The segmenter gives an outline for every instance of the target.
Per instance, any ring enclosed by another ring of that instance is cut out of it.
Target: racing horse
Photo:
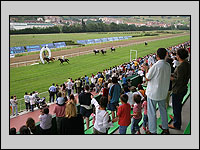
[[[69,65],[69,59],[63,59],[59,58],[58,60],[60,61],[60,64],[63,64],[63,62],[67,62]]]
[[[54,61],[56,59],[53,57],[49,57],[51,58],[45,57],[44,56],[44,60],[48,62],[49,64],[50,61]]]
[[[103,55],[107,52],[102,49],[101,52]]]
[[[114,47],[111,47],[111,52],[116,50],[115,49]]]
[[[96,56],[96,53],[99,53],[99,50],[95,50],[97,49],[93,50],[93,51],[95,54]]]

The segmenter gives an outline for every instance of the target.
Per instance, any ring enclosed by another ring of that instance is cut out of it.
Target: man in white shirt
[[[67,83],[68,94],[68,98],[69,97],[72,91],[73,82],[72,84],[71,79],[69,79]]]
[[[56,90],[56,88],[54,82],[50,88],[49,87],[49,91],[50,97],[49,95],[50,100],[49,98],[49,103],[54,102]]]
[[[162,120],[162,124],[163,134],[169,134],[168,121],[166,107],[165,108],[166,99],[169,87],[171,72],[171,68],[169,64],[164,60],[167,54],[167,52],[165,48],[159,48],[157,51],[157,60],[158,60],[147,72],[147,67],[145,67],[147,73],[146,75],[146,79],[148,82],[146,92],[147,97],[148,117],[148,121],[150,134],[156,134],[157,130],[157,126],[156,124],[157,120],[156,115],[156,104],[158,103],[160,114]]]

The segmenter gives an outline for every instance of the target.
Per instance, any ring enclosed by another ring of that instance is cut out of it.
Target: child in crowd
[[[122,134],[126,134],[127,127],[131,124],[131,107],[129,103],[127,103],[128,99],[128,95],[124,94],[123,93],[120,97],[120,99],[121,103],[123,104],[116,108],[118,109],[117,112],[117,117],[112,120],[114,122],[119,121],[118,124],[120,125],[119,129],[119,133]]]
[[[144,97],[145,96],[145,92],[146,92],[140,83],[139,85],[138,83],[138,93],[139,91],[141,95],[139,95]]]
[[[133,96],[132,87],[128,88],[129,87],[124,87],[124,91],[126,95],[127,94],[128,95],[128,99],[127,103],[129,103],[132,108],[133,104]]]
[[[144,110],[143,124],[143,129],[145,132],[148,131],[148,122],[147,109],[147,98],[145,95],[144,100],[143,104],[142,102],[142,107]]]
[[[51,133],[52,121],[52,116],[53,115],[49,114],[49,108],[47,107],[41,110],[41,115],[39,116],[40,124],[40,133],[44,135],[50,134]]]
[[[108,98],[109,89],[108,88],[108,83],[106,81],[104,84],[103,92],[102,96],[104,96]]]
[[[141,110],[142,110],[141,97],[139,94],[135,94],[137,95],[134,95],[134,99],[135,103],[133,109],[133,115],[132,113],[133,119],[131,127],[131,133],[134,134],[137,132],[137,134],[141,134],[140,131],[139,125],[138,124],[141,120],[142,119],[142,115]]]
[[[111,122],[110,117],[107,111],[106,110],[107,105],[108,101],[108,98],[104,96],[101,97],[98,104],[97,100],[92,96],[94,95],[91,95],[92,100],[91,103],[92,104],[95,106],[95,111],[96,109],[95,115],[94,126],[93,130],[93,134],[106,134],[108,133],[108,129],[112,126],[112,120]]]

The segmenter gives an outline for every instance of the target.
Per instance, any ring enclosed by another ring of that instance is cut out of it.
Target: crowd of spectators
[[[85,118],[87,130],[89,127],[89,118],[92,114],[94,118],[94,134],[107,134],[109,129],[113,124],[114,122],[118,121],[120,134],[126,134],[127,127],[131,124],[131,133],[134,134],[140,134],[140,128],[138,124],[142,118],[142,109],[144,109],[143,126],[143,130],[148,134],[156,134],[156,120],[155,115],[156,109],[156,104],[158,103],[162,121],[162,125],[159,126],[164,130],[163,134],[169,134],[169,127],[179,129],[181,128],[181,102],[187,91],[187,86],[190,76],[190,42],[186,42],[166,49],[164,48],[159,48],[156,52],[129,62],[124,63],[118,66],[114,66],[97,73],[96,75],[92,74],[90,77],[86,75],[77,79],[68,78],[68,80],[59,86],[58,84],[52,84],[49,89],[49,103],[53,103],[56,102],[56,106],[53,112],[56,114],[57,132],[59,134],[84,134],[84,120]],[[48,106],[41,109],[40,122],[40,127],[38,131],[35,131],[34,120],[28,119],[28,123],[20,129],[20,134],[51,134],[52,122],[52,116],[49,112]],[[24,97],[27,111],[29,110],[33,111],[37,101],[38,93],[34,91],[28,95],[26,92]],[[169,100],[172,93],[172,101],[174,117],[170,116],[174,122],[173,126],[168,125],[167,114],[166,110],[169,105]],[[135,75],[139,75],[143,82],[136,87],[131,85],[131,80],[126,78]],[[11,97],[10,103],[11,103],[13,115],[16,108],[16,115],[17,113],[17,109],[16,98]],[[93,92],[98,93],[102,95],[98,102],[94,97]],[[111,118],[108,113],[107,110],[111,110]],[[143,86],[147,86],[147,90],[143,90]],[[74,94],[78,94],[78,99],[75,98]],[[12,129],[9,134],[13,134],[14,130]],[[131,109],[133,109],[133,114],[131,114]],[[131,116],[133,119],[132,124],[131,121]],[[26,132],[27,128],[30,132]],[[119,99],[121,103],[119,106]]]

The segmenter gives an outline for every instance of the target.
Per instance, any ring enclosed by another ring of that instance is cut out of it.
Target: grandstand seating
[[[22,46],[18,47],[11,47],[10,50],[10,54],[14,54],[21,53],[25,52],[25,48]]]
[[[66,46],[65,42],[59,42],[57,43],[52,43],[37,45],[31,45],[27,46],[26,45],[24,49],[24,46],[15,47],[11,47],[10,50],[10,54],[22,53],[26,52],[25,48],[27,49],[27,52],[38,51],[40,51],[42,47],[47,46],[49,46],[47,47],[51,49],[54,48],[59,48],[66,47]],[[81,40],[77,40],[77,43],[80,44],[90,44],[99,43],[111,41],[114,41],[127,39],[133,37],[131,36],[126,36],[124,37],[113,37],[105,38],[97,39]]]
[[[90,40],[85,40],[87,44],[94,44],[95,42],[95,40],[93,39],[88,39]]]
[[[95,43],[101,43],[101,39],[94,39]]]
[[[113,37],[114,42],[115,41],[119,40],[119,38],[117,37]]]
[[[66,47],[66,46],[65,42],[57,42],[59,43],[54,43],[55,47],[58,48]]]
[[[26,46],[27,52],[40,51],[41,49],[40,45],[29,45],[31,46]]]
[[[101,38],[102,43],[103,42],[107,42],[109,40],[106,38]]]
[[[45,47],[46,46],[50,49],[55,48],[54,44],[53,43],[49,43],[47,44],[41,44],[41,47]]]
[[[124,40],[124,37],[119,37],[119,40]]]
[[[127,39],[133,37],[131,36],[126,36],[124,37],[112,37],[106,38],[96,39],[82,40],[77,40],[77,43],[82,44],[93,44],[93,42],[96,43],[106,42],[113,41],[122,40]]]
[[[113,41],[113,39],[114,38],[110,37],[109,36],[108,41]]]

